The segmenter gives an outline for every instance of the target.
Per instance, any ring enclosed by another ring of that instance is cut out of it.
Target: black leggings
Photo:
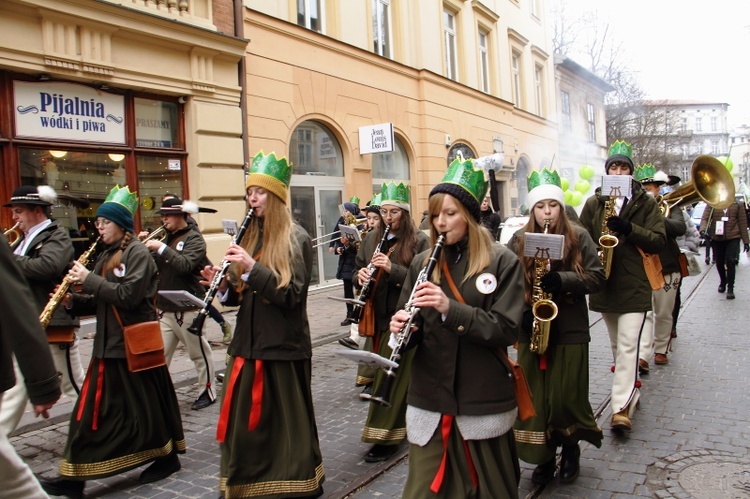
[[[712,246],[717,270],[719,274],[721,284],[733,288],[735,280],[735,267],[738,261],[740,238],[721,241],[712,240]]]

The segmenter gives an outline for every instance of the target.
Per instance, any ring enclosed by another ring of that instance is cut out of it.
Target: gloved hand
[[[527,309],[529,310],[524,311],[522,322],[522,331],[528,334],[531,334],[533,327],[533,323],[534,317],[531,309]]]
[[[613,216],[608,218],[606,223],[608,228],[613,231],[623,235],[628,236],[632,231],[632,225],[629,221],[625,220],[618,216]]]
[[[750,244],[745,243],[744,245],[743,252],[750,252]]]
[[[560,275],[558,272],[550,271],[545,274],[541,279],[541,284],[542,290],[546,293],[551,293],[553,294],[561,290],[562,286],[562,280]]]
[[[700,236],[705,239],[708,238],[708,234],[706,230],[702,230],[701,232],[700,230]]]

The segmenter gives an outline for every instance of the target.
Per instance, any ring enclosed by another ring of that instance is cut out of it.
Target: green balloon
[[[567,190],[565,191],[564,192],[564,200],[565,204],[569,205],[571,204],[574,193],[573,191]]]
[[[572,198],[570,203],[569,204],[574,207],[580,205],[583,199],[583,195],[582,193],[578,191],[574,191],[573,193],[572,191]]]
[[[733,168],[733,163],[731,159],[725,156],[715,158],[719,161],[726,167],[729,172],[732,172]]]
[[[580,168],[579,173],[580,177],[585,180],[589,180],[593,177],[594,173],[594,169],[592,166],[588,165],[584,165]]]
[[[585,194],[590,188],[590,183],[586,180],[581,180],[577,181],[575,185],[575,189],[578,193],[583,194]]]
[[[564,178],[562,178],[561,181],[561,187],[564,192],[569,190],[569,183],[568,179]]]

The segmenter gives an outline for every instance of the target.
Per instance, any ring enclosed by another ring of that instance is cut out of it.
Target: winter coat
[[[680,252],[679,246],[676,240],[678,236],[683,236],[687,230],[681,210],[671,210],[669,217],[663,217],[666,233],[666,245],[659,253],[659,257],[662,267],[662,273],[664,274],[680,272],[679,258]]]
[[[159,290],[186,290],[200,299],[204,298],[206,290],[200,283],[201,278],[199,273],[203,265],[206,253],[206,245],[202,235],[189,226],[168,235],[165,242],[167,245],[161,253],[155,252],[153,256],[159,271]],[[157,295],[157,306],[160,310],[175,311],[176,307],[173,303]],[[192,307],[196,309],[200,307]]]
[[[683,216],[684,222],[686,225],[686,232],[684,235],[677,237],[677,243],[680,248],[684,248],[692,252],[698,252],[700,247],[701,240],[700,235],[692,219],[689,215],[686,210],[682,209],[680,211]]]
[[[334,245],[334,254],[338,254],[340,248],[341,250],[339,257],[336,278],[344,280],[352,280],[354,271],[356,264],[355,262],[357,251],[356,245],[352,244],[345,245],[339,241]]]
[[[700,228],[701,232],[707,231],[713,241],[726,241],[741,238],[745,244],[750,244],[748,233],[747,216],[744,207],[735,202],[725,210],[717,209],[713,209],[707,206],[703,213]],[[724,221],[724,234],[720,235],[716,234],[716,222],[721,221],[725,216],[728,220]],[[711,218],[709,222],[709,215]]]

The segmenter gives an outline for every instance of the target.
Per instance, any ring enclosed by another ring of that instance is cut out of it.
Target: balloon
[[[733,168],[733,163],[731,159],[725,156],[715,158],[719,161],[726,167],[729,172],[732,172]]]
[[[593,177],[594,173],[594,168],[589,165],[584,165],[580,168],[579,173],[580,177],[585,180],[589,180]]]
[[[562,178],[561,181],[561,187],[564,192],[569,190],[569,182],[567,178]]]
[[[576,206],[580,205],[583,199],[583,195],[581,192],[577,191],[573,191],[572,194],[572,198],[570,203],[569,204],[575,207]]]
[[[571,204],[574,192],[569,190],[565,190],[567,191],[564,191],[564,200],[565,204],[569,205]]]
[[[581,180],[577,181],[575,185],[575,191],[579,192],[581,194],[585,194],[590,188],[590,183],[586,180]]]

